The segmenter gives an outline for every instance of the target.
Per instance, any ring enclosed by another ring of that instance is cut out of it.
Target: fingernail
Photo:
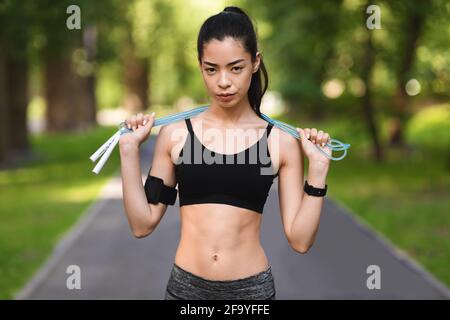
[[[148,120],[144,120],[143,123],[143,125],[146,125],[147,121]]]
[[[155,112],[152,112],[151,116],[153,117],[155,114]]]
[[[322,142],[321,146],[323,147],[325,144]]]

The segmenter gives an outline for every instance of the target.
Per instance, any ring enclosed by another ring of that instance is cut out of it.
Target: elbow
[[[136,231],[133,231],[133,236],[138,239],[144,238],[145,237],[149,235],[149,234]]]
[[[302,254],[306,254],[309,250],[311,247],[311,245],[303,244],[299,244],[291,242],[289,242],[290,245],[293,250],[298,253]]]
[[[306,247],[302,247],[294,248],[295,251],[301,254],[305,254],[309,251],[310,247],[304,246]]]
[[[295,252],[296,250],[296,252],[301,254],[305,254],[309,251],[310,247],[304,246],[300,246],[302,247],[292,247]]]
[[[138,239],[140,239],[144,238],[148,236],[152,233],[153,230],[151,229],[136,229],[132,231],[133,236]]]

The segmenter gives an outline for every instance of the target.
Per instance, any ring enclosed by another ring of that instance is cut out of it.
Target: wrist
[[[139,145],[136,143],[131,141],[125,140],[127,141],[120,141],[119,143],[119,147],[120,153],[124,154],[131,152],[138,152],[139,150]]]
[[[320,187],[312,185],[306,180],[304,184],[304,190],[307,195],[318,197],[322,197],[326,196],[328,185],[322,186]]]
[[[327,171],[325,170],[314,169],[310,169],[308,172],[307,180],[309,184],[317,188],[325,188],[326,183]]]
[[[311,163],[308,167],[308,171],[309,173],[313,173],[315,175],[324,175],[326,176],[328,172],[329,166],[325,164]]]

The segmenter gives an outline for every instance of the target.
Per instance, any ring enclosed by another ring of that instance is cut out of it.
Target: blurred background
[[[346,0],[303,1],[297,0],[268,1],[136,0],[125,1],[115,0],[90,1],[86,0],[0,0],[0,298],[9,299],[22,287],[45,260],[61,237],[97,197],[102,186],[119,168],[119,154],[114,152],[98,177],[90,171],[95,167],[88,157],[117,130],[117,125],[131,113],[156,111],[156,118],[209,103],[197,63],[196,41],[199,28],[205,19],[221,11],[228,5],[239,5],[252,17],[258,33],[260,49],[269,74],[269,88],[263,100],[262,113],[298,127],[320,128],[342,142],[351,144],[348,155],[341,161],[332,161],[328,177],[329,197],[342,204],[446,285],[450,285],[450,18],[450,2],[443,0],[380,1]],[[377,5],[378,11],[366,11],[371,4]]]

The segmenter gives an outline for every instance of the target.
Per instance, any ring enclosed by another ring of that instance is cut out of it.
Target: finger
[[[136,122],[138,123],[136,123],[138,127],[141,125],[142,125],[144,118],[142,113],[138,113],[136,117]]]
[[[155,112],[150,113],[152,114],[148,114],[145,116],[146,118],[144,121],[144,125],[146,125],[150,123],[153,125],[155,118]]]
[[[144,115],[143,123],[144,127],[149,121],[150,117],[147,113],[146,115]]]
[[[131,117],[129,117],[125,120],[125,124],[128,129],[131,129]]]
[[[320,145],[321,143],[322,145],[323,134],[324,134],[323,130],[319,130],[316,138],[316,143]]]
[[[328,133],[325,133],[323,137],[323,145],[324,145],[329,142],[329,138],[330,138]]]
[[[310,128],[306,128],[305,127],[304,132],[306,136],[306,139],[310,139]]]
[[[305,140],[307,139],[306,136],[305,131],[300,128],[296,128],[298,133],[299,133],[299,135],[301,140]]]
[[[316,128],[312,128],[310,133],[311,135],[311,140],[315,145],[316,141],[317,135],[317,130]]]
[[[136,130],[137,123],[136,119],[136,115],[132,115],[131,118],[130,123],[133,131]]]

